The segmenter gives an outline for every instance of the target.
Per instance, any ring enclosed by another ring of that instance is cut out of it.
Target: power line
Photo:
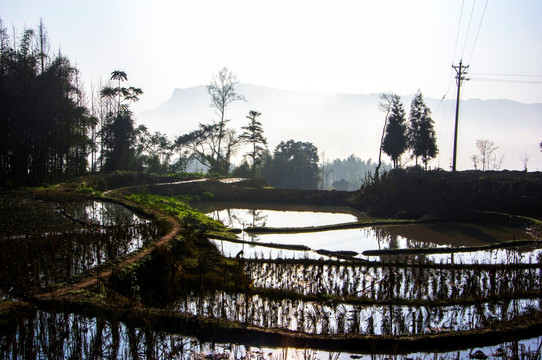
[[[461,26],[463,9],[465,0],[463,0],[460,14],[459,22],[457,31],[455,44],[454,48],[454,52],[452,60],[452,64],[455,60],[455,57],[457,49],[458,40]]]
[[[461,27],[462,20],[462,16],[464,7],[465,0],[463,0],[460,13],[458,26],[456,35],[456,39],[454,47],[454,51],[452,59],[452,64],[454,63],[457,50],[458,41]],[[448,85],[444,95],[442,97],[440,101],[439,106],[443,102],[447,95],[449,91],[452,79],[453,71],[450,72],[450,73]]]
[[[470,57],[469,58],[469,63],[470,65],[471,61],[474,51],[477,41],[481,26],[483,21],[487,6],[488,2],[488,0],[486,0],[486,1],[480,22],[478,28],[473,46]]]
[[[542,75],[536,75],[518,74],[507,74],[489,73],[469,73],[473,75],[492,76],[499,76],[518,77],[542,77]]]
[[[478,81],[496,82],[509,83],[513,83],[532,84],[542,84],[542,81],[528,80],[523,80],[503,79],[492,79],[476,78],[472,78],[469,80]]]
[[[471,10],[471,14],[469,20],[465,37],[464,44],[461,57],[462,59],[463,57],[466,45],[472,19],[474,13],[475,3],[476,5],[476,0],[473,1],[473,6]]]

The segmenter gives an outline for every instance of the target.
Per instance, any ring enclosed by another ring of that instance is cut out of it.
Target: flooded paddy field
[[[91,200],[82,200],[57,203],[36,200],[28,196],[6,198],[1,197],[4,226],[0,238],[0,271],[3,275],[0,279],[0,298],[17,298],[45,288],[53,284],[69,280],[104,263],[110,262],[135,251],[148,244],[160,234],[158,228],[152,221],[139,216],[123,206],[116,203]]]
[[[191,360],[198,359],[249,360],[305,360],[390,359],[467,359],[478,351],[492,359],[512,358],[535,359],[540,350],[542,337],[529,337],[523,340],[512,337],[505,341],[499,341],[488,344],[481,343],[474,346],[461,347],[461,344],[443,351],[399,351],[390,348],[388,352],[378,353],[363,353],[337,350],[333,351],[311,348],[272,345],[262,341],[232,339],[228,342],[226,334],[220,341],[205,341],[193,335],[143,328],[117,321],[74,314],[36,311],[24,318],[9,324],[0,335],[0,359],[48,358],[63,359],[95,359],[99,358],[120,359],[154,358]]]
[[[281,329],[316,335],[341,335],[356,334],[379,335],[416,335],[481,329],[491,323],[512,320],[517,317],[534,313],[540,310],[540,299],[519,299],[477,303],[469,305],[421,305],[367,304],[362,305],[334,300],[323,302],[317,300],[277,299],[257,295],[227,294],[216,292],[205,296],[187,296],[179,301],[176,310],[185,313],[212,318],[218,318],[264,328]]]
[[[354,228],[302,232],[305,227],[350,223],[369,219],[365,215],[346,208],[329,208],[308,207],[296,209],[286,206],[274,206],[273,209],[245,208],[235,203],[230,209],[219,208],[212,210],[208,207],[201,210],[208,210],[207,215],[233,228],[244,229],[248,227],[269,228],[296,228],[295,233],[254,233],[250,231],[242,231],[239,237],[245,243],[213,240],[226,256],[234,257],[242,251],[245,258],[269,258],[316,259],[336,253],[345,254],[369,261],[386,261],[396,259],[403,261],[445,264],[503,264],[520,262],[526,264],[542,263],[542,245],[532,234],[520,229],[508,226],[473,223],[434,222],[391,225],[361,226]],[[398,253],[392,256],[384,252],[378,256],[370,254],[376,250],[400,250],[402,249],[416,249],[413,253]],[[513,246],[516,239],[519,245]]]
[[[244,266],[246,274],[250,277],[252,294],[208,294],[204,296],[188,296],[177,303],[177,311],[210,317],[222,318],[267,328],[277,328],[312,334],[427,335],[437,333],[470,331],[542,311],[542,245],[533,233],[504,224],[439,222],[362,226],[355,228],[302,232],[304,227],[332,224],[335,218],[339,224],[368,219],[363,215],[354,215],[345,210],[343,219],[330,209],[305,209],[302,215],[289,209],[276,206],[272,209],[242,209],[233,204],[231,209],[212,210],[208,215],[232,227],[243,229],[247,227],[296,228],[294,233],[277,231],[268,233],[243,231],[238,235],[241,241],[211,240],[224,255],[234,259]],[[468,354],[458,352],[437,358],[469,358]],[[489,355],[502,356],[500,352],[485,351]],[[374,250],[383,251],[381,255],[371,255]],[[415,250],[412,254],[402,249]]]
[[[367,216],[363,213],[351,208],[335,206],[312,206],[290,205],[252,204],[248,203],[200,203],[195,207],[200,211],[214,219],[222,222],[229,227],[243,229],[247,227],[303,227],[352,222],[367,218]]]
[[[304,296],[316,296],[324,294],[336,297],[355,298],[377,301],[387,300],[402,301],[458,301],[465,299],[513,296],[515,294],[542,293],[542,284],[540,280],[542,273],[541,267],[472,267],[468,268],[450,267],[438,267],[379,265],[349,264],[317,262],[309,263],[299,263],[256,261],[247,260],[245,266],[254,287],[292,292]]]
[[[539,317],[542,309],[542,247],[533,233],[505,224],[438,222],[363,225],[363,222],[380,221],[352,209],[340,207],[216,203],[199,208],[210,217],[240,231],[238,240],[208,239],[223,256],[224,275],[205,278],[205,268],[220,267],[201,255],[175,263],[181,251],[193,251],[184,239],[159,251],[170,262],[161,267],[160,256],[145,263],[154,266],[146,273],[127,269],[128,289],[138,289],[125,306],[157,306],[147,312],[217,324],[216,330],[204,332],[190,331],[190,326],[167,327],[148,319],[123,322],[113,315],[95,316],[39,309],[2,323],[0,334],[0,359],[25,358],[108,358],[123,359],[146,358],[195,359],[459,359],[470,358],[478,351],[491,359],[512,358],[534,359],[541,354],[542,330],[532,327],[506,335],[477,337],[480,333],[498,330],[501,323],[511,328],[531,317]],[[46,219],[25,228],[8,223],[0,241],[3,272],[11,275],[1,278],[0,295],[5,299],[24,297],[136,251],[159,236],[158,227],[151,221],[116,203],[92,200],[56,203],[27,201],[21,208],[28,208],[31,203]],[[138,282],[137,274],[146,274],[148,280],[164,269],[168,280],[174,290],[158,302],[146,301],[164,288],[153,287],[152,282]],[[442,347],[424,344],[422,340],[411,346],[379,346],[370,351],[370,344],[381,339],[428,339],[435,335]],[[359,227],[304,232],[303,228],[359,223]],[[226,275],[226,267],[234,268],[245,277],[238,287]],[[295,233],[250,232],[250,228],[296,228]],[[119,296],[113,283],[102,283],[108,295]],[[341,339],[355,339],[350,347],[341,348]],[[446,336],[464,336],[448,342]],[[21,215],[28,223],[33,215]],[[8,211],[19,211],[15,203]],[[370,251],[387,251],[375,255]],[[401,250],[416,250],[412,254]]]

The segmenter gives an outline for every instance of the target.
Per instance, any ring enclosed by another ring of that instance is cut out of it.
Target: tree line
[[[82,91],[76,67],[72,65],[68,58],[60,52],[53,54],[50,50],[50,44],[42,21],[36,29],[27,29],[20,35],[10,35],[0,20],[0,125],[2,129],[0,136],[0,175],[2,184],[19,184],[49,182],[56,182],[70,176],[81,174],[86,171],[86,156],[92,147],[88,131],[96,120],[83,104]]]
[[[187,172],[195,162],[212,174],[263,178],[274,187],[293,187],[305,189],[325,188],[348,189],[359,188],[361,178],[371,171],[380,171],[382,163],[380,154],[378,165],[353,157],[319,165],[318,150],[312,143],[292,140],[282,141],[272,152],[268,148],[259,112],[253,109],[247,113],[247,124],[240,129],[241,133],[229,126],[228,109],[233,102],[247,100],[237,90],[238,79],[226,66],[218,72],[207,87],[211,106],[215,111],[215,119],[210,123],[200,124],[193,131],[170,140],[168,136],[159,132],[150,133],[144,125],[136,126],[130,105],[143,95],[143,89],[126,85],[128,77],[124,71],[116,70],[111,73],[107,82],[86,93],[81,84],[78,70],[64,54],[52,51],[46,28],[41,20],[36,29],[26,29],[20,34],[10,34],[0,20],[0,121],[3,131],[0,136],[0,186],[54,183],[90,172],[109,172],[119,170],[147,171],[153,173]],[[393,94],[382,94],[380,106],[387,114],[380,149],[390,156],[395,167],[400,166],[400,157],[409,148],[417,162],[420,157],[425,166],[438,152],[429,108],[424,103],[420,91],[411,103],[410,126],[405,125],[405,114],[398,96]],[[232,160],[242,146],[248,149],[241,164],[234,167]]]
[[[22,33],[9,33],[0,19],[0,125],[2,129],[0,136],[0,186],[29,185],[58,182],[90,172],[124,170],[161,169],[158,163],[164,162],[170,151],[167,137],[161,133],[150,134],[144,125],[135,127],[133,114],[130,110],[130,104],[138,100],[143,93],[140,88],[123,86],[128,79],[126,72],[118,70],[112,72],[108,82],[86,94],[81,82],[79,71],[66,55],[51,50],[51,43],[42,20],[35,29],[26,28]]]
[[[279,186],[291,186],[278,174],[285,165],[293,175],[286,178],[297,179],[292,186],[315,188],[319,178],[317,149],[311,144],[290,140],[279,145],[273,154],[268,150],[261,123],[258,119],[261,113],[251,110],[247,116],[248,122],[239,136],[234,129],[228,127],[227,108],[233,101],[246,101],[236,90],[237,78],[227,67],[219,71],[207,88],[217,117],[211,124],[199,124],[198,128],[173,140],[160,132],[150,133],[144,125],[135,126],[134,116],[129,106],[143,95],[143,89],[125,85],[129,78],[124,71],[116,70],[111,73],[108,81],[86,93],[81,83],[79,71],[66,55],[53,51],[43,21],[34,29],[25,28],[22,33],[10,33],[0,20],[0,125],[3,130],[0,135],[0,186],[13,186],[55,183],[91,172],[109,172],[119,170],[143,170],[154,173],[180,172],[187,171],[190,164],[196,161],[213,174],[224,175],[230,174],[234,168],[230,160],[243,143],[250,148],[237,172],[253,178],[264,176]]]

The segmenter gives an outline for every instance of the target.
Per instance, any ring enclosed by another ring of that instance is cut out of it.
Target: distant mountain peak
[[[247,83],[238,83],[237,90],[246,97],[247,102],[235,102],[227,109],[227,117],[232,120],[228,125],[238,130],[247,123],[246,116],[251,109],[262,113],[260,119],[271,150],[281,141],[290,139],[313,142],[321,152],[326,152],[326,159],[345,158],[353,154],[365,159],[378,157],[379,144],[385,114],[378,110],[379,94],[343,94],[328,92],[286,90]],[[460,168],[472,168],[471,156],[476,152],[475,139],[491,139],[505,152],[504,167],[512,169],[521,168],[520,156],[530,152],[532,158],[530,169],[542,168],[542,159],[538,145],[542,139],[542,104],[524,104],[509,100],[491,100],[471,99],[461,101],[460,116],[458,162]],[[143,123],[152,131],[160,131],[174,137],[196,129],[199,123],[209,123],[216,119],[215,111],[210,106],[210,98],[204,85],[174,89],[170,98],[154,109],[143,111],[138,115],[138,122]],[[431,165],[447,169],[450,162],[455,110],[455,100],[425,98],[426,104],[431,108],[439,147],[439,157]],[[408,117],[410,102],[414,94],[401,96]]]

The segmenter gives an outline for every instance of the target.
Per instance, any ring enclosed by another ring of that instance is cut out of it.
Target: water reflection
[[[542,291],[541,277],[542,271],[539,267],[525,268],[503,267],[473,268],[430,268],[403,266],[378,266],[327,264],[321,263],[313,264],[246,261],[245,272],[250,275],[254,287],[292,292],[305,296],[317,296],[321,294],[345,298],[361,298],[374,301],[383,300],[406,301],[449,301],[465,299],[485,299],[498,296],[511,297],[529,293]]]
[[[144,246],[159,236],[157,227],[151,221],[138,217],[129,210],[117,204],[98,202],[82,202],[68,205],[63,210],[72,221],[80,221],[77,228],[62,232],[33,233],[26,235],[9,236],[0,239],[0,298],[14,298],[28,295],[43,289],[51,284],[68,280],[74,276],[80,274],[106,262],[111,261],[130,253]]]
[[[244,231],[239,235],[242,240],[257,243],[249,246],[224,242],[219,244],[225,256],[232,256],[243,250],[246,258],[317,258],[321,256],[312,251],[322,249],[329,252],[347,251],[363,259],[388,261],[393,259],[411,262],[425,262],[443,264],[509,263],[513,262],[530,264],[542,262],[542,243],[515,248],[484,250],[458,253],[430,254],[388,255],[377,258],[363,255],[364,251],[372,250],[403,249],[430,249],[480,246],[518,239],[533,240],[531,235],[519,229],[502,226],[456,223],[427,223],[423,224],[389,225],[363,228],[289,234],[262,234],[256,235]],[[277,207],[272,210],[252,208],[241,208],[240,205],[220,204],[212,212],[210,207],[204,208],[214,218],[223,222],[230,227],[244,228],[248,226],[265,227],[304,227],[354,221],[363,216],[350,213],[337,213],[348,209],[340,208],[335,209],[314,207],[299,208],[294,211],[287,207]],[[304,251],[287,249],[291,245],[302,245],[312,250]],[[285,245],[283,249],[277,249],[277,244]],[[265,244],[275,244],[271,248]]]
[[[327,206],[305,206],[258,204],[236,203],[202,203],[195,206],[198,210],[215,219],[223,222],[226,226],[230,227],[243,229],[247,227],[302,227],[326,225],[358,221],[363,215],[355,210],[343,207]]]
[[[437,358],[448,359],[468,358],[473,349],[462,349],[461,344],[457,344],[457,350],[437,353],[404,353],[400,355],[377,354],[354,354],[347,352],[329,352],[316,349],[277,348],[266,346],[263,337],[259,346],[242,342],[228,343],[203,342],[192,336],[135,327],[119,322],[74,314],[37,311],[29,317],[20,319],[0,329],[0,359],[145,359],[180,359],[184,360],[205,359],[224,359],[239,360],[243,359],[268,360],[311,359],[328,359],[343,360],[355,358],[360,359],[400,359],[410,358],[415,359]],[[488,346],[480,345],[478,349],[488,355],[501,354],[508,358],[534,358],[540,351],[541,337],[513,341]],[[377,329],[384,324],[374,320],[373,326]],[[401,349],[395,349],[400,353]]]
[[[447,222],[435,223],[411,224],[377,226],[359,230],[361,233],[358,237],[364,249],[427,248],[475,246],[517,239],[532,239],[532,235],[519,229],[504,226]],[[350,208],[340,207],[272,205],[237,203],[201,203],[196,207],[201,211],[230,227],[243,229],[247,227],[293,227],[297,228],[328,225],[353,222],[369,218],[365,215]],[[337,242],[344,238],[353,238],[355,231],[332,231],[325,234],[313,233],[305,236],[299,235],[300,239],[307,239],[303,244],[315,248],[315,242],[320,241],[324,247],[328,244]],[[285,237],[281,236],[281,241],[275,241],[274,237],[269,234],[264,238],[259,238],[265,242],[283,243]],[[243,233],[241,238],[249,240],[253,237],[252,233]],[[298,238],[291,242],[298,242]]]
[[[356,305],[348,303],[331,301],[326,303],[312,301],[268,298],[256,295],[234,294],[225,295],[215,291],[204,296],[196,295],[187,296],[178,302],[177,310],[184,313],[212,318],[218,318],[266,328],[279,328],[311,334],[331,334],[336,335],[359,334],[382,335],[411,335],[453,331],[465,331],[484,328],[493,322],[512,320],[519,316],[540,311],[540,299],[517,299],[499,302],[488,302],[461,306],[457,305],[443,306],[432,305],[420,306],[396,305]]]
[[[150,222],[149,221],[136,215],[133,211],[119,204],[111,202],[93,201],[84,201],[80,202],[63,204],[62,209],[66,212],[68,216],[80,221],[85,224],[100,226],[131,225]]]
[[[373,256],[366,256],[362,253],[367,250],[381,249],[424,248],[432,249],[439,247],[432,243],[422,243],[406,239],[378,238],[371,229],[350,229],[348,230],[337,230],[322,232],[294,234],[261,234],[255,242],[250,238],[245,240],[254,243],[240,243],[218,240],[212,240],[226,257],[234,257],[243,249],[243,256],[248,259],[305,259],[334,258],[333,252],[344,251],[352,252],[358,258],[371,261],[440,264],[516,264],[542,264],[542,243],[514,248],[483,250],[457,253],[393,255]],[[287,247],[293,245],[302,245],[307,246],[308,250],[292,250]],[[331,251],[332,255],[315,252],[321,249]],[[265,244],[272,244],[271,248]],[[283,248],[279,248],[282,243]]]

